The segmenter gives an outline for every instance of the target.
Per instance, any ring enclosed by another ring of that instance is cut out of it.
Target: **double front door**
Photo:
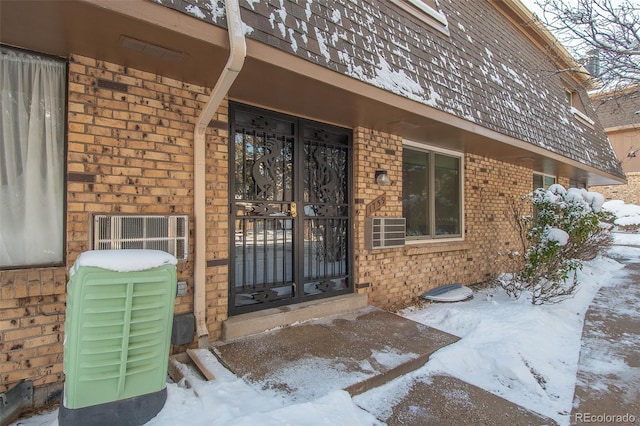
[[[350,207],[351,131],[238,104],[232,103],[230,109],[231,246],[230,255],[230,314],[236,314],[350,292],[352,288],[351,278]]]

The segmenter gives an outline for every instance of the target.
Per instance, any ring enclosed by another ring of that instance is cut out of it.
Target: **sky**
[[[147,426],[204,425],[306,425],[310,426],[335,425],[383,425],[393,406],[415,380],[428,382],[432,376],[444,374],[454,376],[531,410],[554,419],[561,425],[569,425],[581,343],[580,339],[585,313],[594,296],[602,286],[619,286],[625,278],[623,266],[617,259],[624,257],[640,258],[640,233],[631,234],[615,233],[615,243],[608,255],[586,262],[578,277],[581,283],[580,289],[574,297],[557,304],[534,306],[523,296],[518,300],[511,298],[499,287],[476,291],[472,300],[458,303],[429,304],[404,310],[399,315],[461,337],[459,341],[436,352],[423,367],[406,376],[352,398],[346,391],[330,391],[319,397],[308,400],[293,399],[286,394],[252,385],[229,371],[207,350],[199,349],[208,367],[217,378],[208,383],[185,367],[185,373],[194,387],[188,389],[181,383],[167,383],[168,399],[160,413],[148,422]],[[626,217],[625,222],[640,225],[640,207],[619,202],[606,202],[603,207]],[[57,426],[57,409],[14,423],[23,426]],[[618,366],[620,360],[602,359],[592,373],[598,374]],[[542,390],[539,380],[540,375],[546,382]]]
[[[542,9],[535,3],[539,0],[520,0],[530,11],[539,16],[542,15]]]

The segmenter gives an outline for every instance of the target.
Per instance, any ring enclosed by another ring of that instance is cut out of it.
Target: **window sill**
[[[53,269],[62,268],[66,270],[66,266],[64,262],[54,262],[56,263],[44,264],[34,264],[20,265],[4,266],[0,266],[0,272],[18,272],[38,270],[48,270]]]
[[[593,128],[595,122],[586,115],[579,110],[574,107],[571,107],[570,111],[576,118],[584,124],[592,128]]]
[[[417,255],[447,252],[471,250],[472,246],[470,243],[462,240],[445,241],[439,240],[433,240],[429,241],[412,241],[407,243],[403,250],[403,255]]]
[[[407,0],[389,0],[389,1],[423,22],[447,36],[450,36],[447,19],[442,13],[426,5],[422,5],[418,6],[415,1]]]

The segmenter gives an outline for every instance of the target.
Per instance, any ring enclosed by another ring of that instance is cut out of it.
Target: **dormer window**
[[[448,23],[446,18],[440,9],[437,0],[389,0],[394,4],[398,6],[432,27],[446,35],[449,36]]]
[[[566,99],[568,104],[568,105],[573,106],[573,91],[566,89],[565,90]]]
[[[577,91],[572,90],[565,88],[566,99],[570,109],[571,113],[580,121],[590,127],[593,127],[594,121],[586,115],[584,106]]]

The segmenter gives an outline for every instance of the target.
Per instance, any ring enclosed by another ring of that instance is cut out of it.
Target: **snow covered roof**
[[[624,177],[621,168],[581,84],[582,80],[559,66],[568,61],[543,37],[536,37],[528,22],[514,23],[514,16],[520,19],[526,15],[514,10],[519,2],[509,1],[498,2],[457,0],[439,0],[440,9],[447,22],[446,31],[439,31],[387,0],[347,0],[340,2],[321,0],[240,0],[241,10],[247,36],[335,71],[490,129],[619,177]],[[222,2],[194,0],[155,0],[159,3],[219,26],[226,26]],[[578,115],[568,102],[566,90],[576,93],[583,101],[585,111]]]

